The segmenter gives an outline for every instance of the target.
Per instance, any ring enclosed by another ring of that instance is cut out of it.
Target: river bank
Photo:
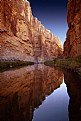
[[[27,61],[13,60],[0,60],[0,71],[2,71],[10,69],[24,66],[33,65],[35,63],[33,62]]]
[[[61,59],[56,59],[47,61],[44,63],[45,65],[53,67],[53,66],[56,67],[56,66],[59,67],[66,69],[73,70],[71,71],[77,72],[81,77],[81,56],[79,56],[75,58],[71,58],[63,59],[65,58]]]

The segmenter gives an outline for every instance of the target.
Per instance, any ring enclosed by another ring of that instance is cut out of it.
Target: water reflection
[[[2,73],[0,73],[0,78],[1,76],[0,83],[0,121],[32,121],[33,117],[33,113],[35,109],[39,107],[45,99],[47,95],[50,95],[53,91],[59,87],[63,80],[63,74],[60,70],[53,68],[47,67],[43,65],[36,65],[34,66],[21,68],[21,69],[14,70],[10,71],[6,71]]]
[[[33,121],[68,121],[68,108],[69,98],[67,93],[67,89],[65,83],[62,83],[60,86],[60,88],[56,89],[51,95],[47,97],[43,104],[40,106],[39,107],[39,108],[34,111]]]
[[[65,82],[67,85],[68,95],[69,93],[70,98],[68,110],[69,110],[69,121],[81,121],[81,78],[79,78],[77,74],[73,72],[65,71],[64,74],[64,78]]]

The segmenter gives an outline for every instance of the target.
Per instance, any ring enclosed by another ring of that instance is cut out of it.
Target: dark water
[[[35,66],[30,66],[14,70],[7,71],[0,73],[0,121],[81,121],[81,80],[74,72],[64,71],[63,72],[58,69],[49,67],[42,65],[33,65]]]

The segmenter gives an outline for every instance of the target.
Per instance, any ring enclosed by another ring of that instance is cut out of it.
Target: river
[[[42,64],[40,64],[38,65],[29,66],[25,67],[16,69],[5,71],[0,73],[0,121],[81,121],[81,80],[76,73],[69,71],[67,71],[56,68],[49,67]]]

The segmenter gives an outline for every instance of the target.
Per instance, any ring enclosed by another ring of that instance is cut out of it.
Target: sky
[[[67,0],[28,0],[30,3],[32,10],[32,12],[35,18],[36,16],[40,22],[41,20],[41,22],[45,27],[46,28],[52,32],[54,33],[54,35],[59,37],[63,44],[64,42],[66,37],[66,33],[68,28],[67,23]]]

